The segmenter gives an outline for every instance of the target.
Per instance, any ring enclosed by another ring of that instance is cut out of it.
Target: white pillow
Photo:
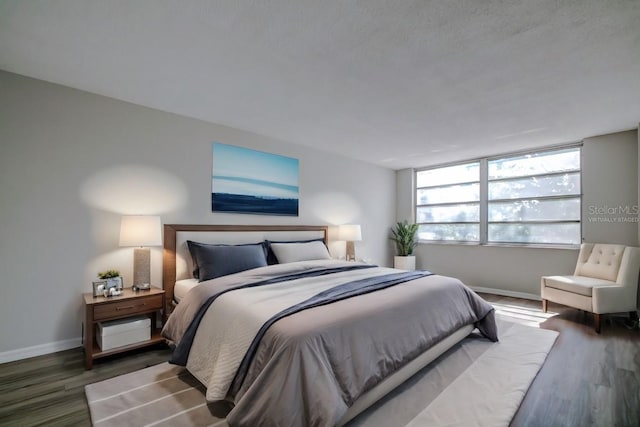
[[[279,263],[288,263],[300,261],[314,260],[331,259],[329,252],[323,242],[319,241],[311,241],[313,242],[297,243],[269,243]]]

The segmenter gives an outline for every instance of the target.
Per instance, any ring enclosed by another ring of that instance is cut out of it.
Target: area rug
[[[472,334],[349,423],[349,426],[385,427],[392,426],[508,426],[557,337],[557,332],[525,326],[498,319],[500,343],[492,343],[476,334]],[[97,383],[87,385],[85,389],[93,425],[102,427],[113,426],[204,426],[227,427],[224,417],[231,407],[226,404],[208,404],[204,398],[204,387],[182,368],[165,363]]]

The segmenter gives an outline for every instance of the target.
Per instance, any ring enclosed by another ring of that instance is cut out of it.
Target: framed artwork
[[[241,147],[214,142],[212,149],[213,154],[212,181],[212,212],[228,212],[254,214],[298,216],[299,191],[298,186],[298,159],[254,150]]]

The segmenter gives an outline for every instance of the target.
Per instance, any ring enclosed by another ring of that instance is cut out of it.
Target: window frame
[[[541,243],[498,241],[488,241],[489,224],[554,224],[575,223],[579,224],[579,234],[578,239],[581,243],[583,236],[583,211],[582,207],[583,197],[583,145],[581,141],[577,143],[566,144],[538,149],[519,151],[448,163],[415,169],[413,176],[414,217],[419,225],[424,224],[445,224],[441,222],[434,222],[426,223],[417,221],[419,208],[432,206],[457,205],[465,204],[470,202],[462,202],[420,204],[417,197],[419,189],[445,187],[464,183],[449,184],[418,187],[418,174],[428,170],[439,169],[459,165],[479,163],[479,181],[470,181],[465,183],[479,183],[479,201],[470,203],[478,203],[480,208],[479,217],[479,240],[436,240],[418,239],[418,243],[439,244],[458,244],[467,245],[548,248],[567,248],[574,249],[580,246],[580,243]],[[578,199],[580,207],[579,219],[575,220],[552,220],[500,221],[489,221],[489,203],[514,202],[533,199],[538,200],[561,200]],[[529,155],[539,155],[545,153],[572,149],[578,149],[580,162],[578,169],[572,169],[560,172],[553,172],[501,178],[489,179],[489,162],[501,159]],[[534,177],[541,177],[556,176],[576,173],[579,177],[580,184],[577,195],[558,195],[503,198],[489,200],[489,182],[510,181]],[[446,224],[458,224],[456,222],[446,222]],[[463,224],[475,224],[475,222],[466,222]]]

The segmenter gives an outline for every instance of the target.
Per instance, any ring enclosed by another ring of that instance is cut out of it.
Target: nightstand
[[[94,359],[103,357],[153,345],[165,341],[160,335],[160,329],[156,325],[156,313],[161,312],[164,307],[165,290],[152,287],[148,290],[135,292],[128,288],[123,290],[123,294],[119,296],[107,297],[100,296],[94,297],[92,293],[84,293],[85,316],[84,333],[85,369],[92,369]],[[98,346],[96,342],[96,330],[98,322],[134,317],[147,314],[151,320],[151,339],[103,351]]]

